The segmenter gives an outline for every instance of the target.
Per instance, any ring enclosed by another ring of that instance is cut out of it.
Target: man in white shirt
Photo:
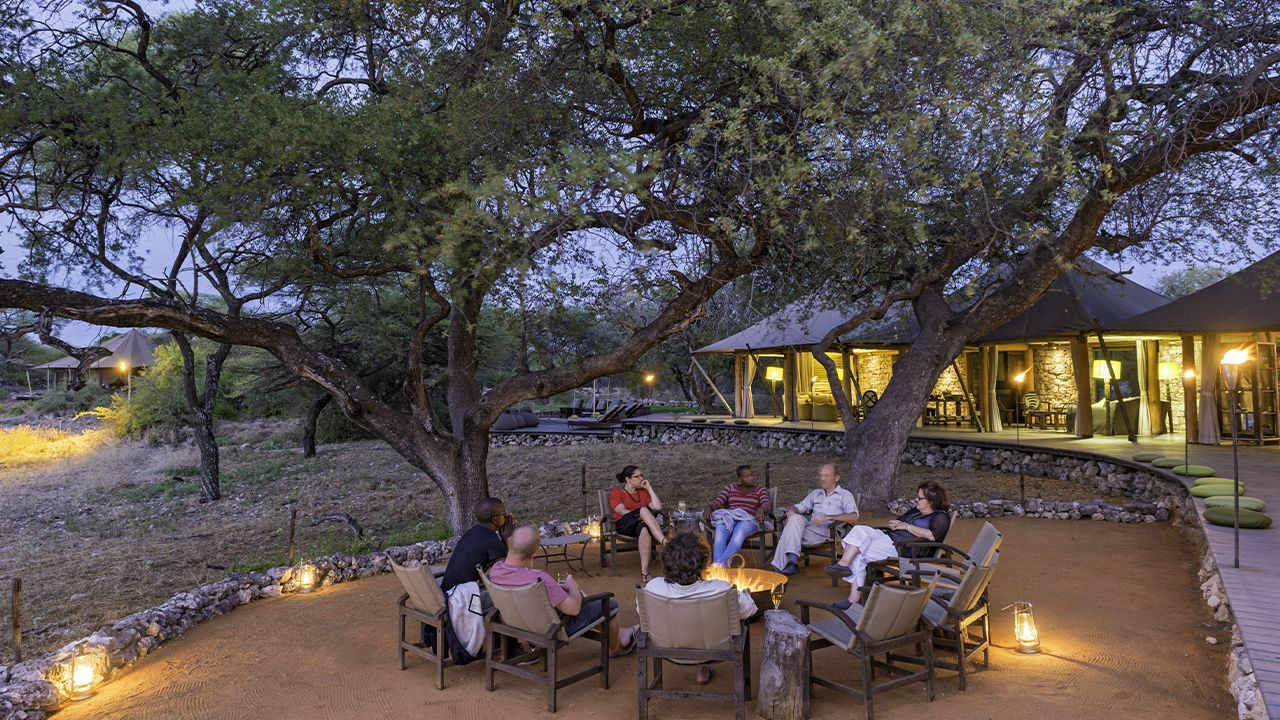
[[[839,486],[840,478],[834,464],[828,463],[821,466],[818,471],[818,482],[820,487],[812,491],[799,503],[787,509],[787,521],[779,537],[772,565],[784,574],[792,575],[798,572],[797,560],[804,546],[818,545],[830,540],[829,527],[836,522],[855,523],[859,516],[856,500],[851,492]]]

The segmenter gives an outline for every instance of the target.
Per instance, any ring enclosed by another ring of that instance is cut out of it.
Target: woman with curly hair
[[[663,548],[662,557],[665,576],[652,579],[644,586],[644,590],[654,595],[670,598],[694,598],[714,596],[730,589],[731,585],[723,580],[705,580],[703,576],[710,564],[711,554],[705,539],[692,533],[681,533],[670,539]],[[750,594],[744,591],[738,591],[738,602],[740,617],[747,618],[755,614],[757,607]],[[699,684],[709,683],[713,673],[710,667],[700,667],[696,678]]]

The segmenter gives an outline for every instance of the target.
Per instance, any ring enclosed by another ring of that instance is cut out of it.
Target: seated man
[[[767,489],[755,484],[752,468],[748,465],[741,465],[736,469],[737,481],[725,487],[703,512],[704,519],[714,524],[714,546],[712,562],[723,567],[727,566],[730,558],[741,549],[747,537],[762,527],[766,516],[773,509]]]
[[[567,621],[564,626],[565,634],[572,635],[601,618],[601,604],[594,602],[583,606],[583,594],[573,577],[567,574],[564,585],[558,584],[547,572],[533,568],[534,559],[540,548],[540,532],[535,526],[522,526],[514,531],[508,542],[508,551],[504,560],[497,561],[489,570],[488,577],[493,584],[507,587],[524,585],[539,581],[545,588],[549,602]],[[638,626],[622,629],[615,623],[610,623],[609,653],[614,658],[634,650],[634,639]],[[618,607],[616,599],[610,598],[608,612],[616,613]]]
[[[833,464],[827,463],[820,467],[818,473],[819,488],[812,491],[799,503],[787,509],[787,522],[778,538],[776,551],[772,564],[783,574],[792,575],[798,572],[797,560],[804,546],[818,545],[830,540],[829,527],[836,522],[856,523],[859,515],[856,501],[851,492],[839,486],[840,478]],[[804,513],[812,513],[808,518]]]
[[[446,593],[458,585],[468,582],[479,582],[477,566],[486,568],[507,554],[507,547],[502,533],[504,529],[510,530],[511,518],[506,512],[504,503],[497,498],[487,497],[476,506],[474,513],[477,523],[462,535],[455,546],[441,581],[442,590]]]

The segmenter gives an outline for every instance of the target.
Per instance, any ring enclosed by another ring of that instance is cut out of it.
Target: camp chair
[[[647,720],[648,704],[650,697],[734,701],[736,720],[745,720],[745,703],[751,699],[749,627],[739,614],[737,593],[732,588],[714,596],[698,598],[666,598],[641,589],[636,593],[641,629],[637,638],[638,698],[640,720]],[[734,693],[671,691],[663,689],[662,664],[664,660],[683,665],[702,665],[725,662],[734,664]],[[648,678],[650,659],[653,664],[651,685]]]
[[[601,519],[601,535],[599,543],[600,555],[600,568],[605,567],[606,563],[605,557],[607,548],[608,558],[608,564],[613,575],[617,576],[616,553],[621,552],[639,551],[638,538],[619,534],[616,528],[616,523],[612,517],[613,510],[608,506],[610,490],[597,490],[599,511]]]
[[[843,553],[841,542],[844,536],[853,527],[847,523],[836,522],[827,528],[829,532],[827,539],[818,544],[801,546],[801,554],[807,567],[810,563],[811,556],[829,558],[832,563],[840,559]],[[838,576],[831,577],[832,588],[838,585]],[[785,522],[785,507],[781,521],[775,518],[776,522]]]
[[[951,575],[958,579],[960,562],[950,562],[955,556],[968,557],[966,553],[946,543],[946,538],[954,527],[959,517],[958,512],[953,510],[950,515],[947,534],[930,542],[916,537],[895,543],[898,553],[897,557],[868,563],[866,573],[866,583],[863,587],[863,598],[870,585],[884,578],[896,576],[905,561],[911,561],[918,572],[930,577],[942,569],[939,565],[945,565],[952,570]],[[1001,535],[990,522],[985,522],[969,552],[973,553],[975,547],[979,548],[981,558],[985,560],[998,547]],[[937,564],[930,564],[926,561],[942,557]],[[994,543],[994,547],[986,551],[986,543]]]
[[[759,554],[759,562],[758,567],[766,567],[770,550],[770,537],[776,548],[776,543],[778,522],[776,514],[778,489],[774,486],[767,489],[770,500],[770,505],[774,510],[773,514],[766,514],[763,525],[745,539],[741,550],[756,549]],[[709,547],[714,547],[714,526],[709,526],[706,532],[706,538]]]
[[[926,624],[932,628],[935,645],[945,652],[955,654],[955,661],[893,654],[889,660],[919,663],[929,660],[932,666],[958,670],[960,691],[966,690],[966,664],[978,654],[982,652],[982,668],[989,668],[990,630],[987,590],[999,556],[996,552],[990,565],[973,564],[967,567],[958,585],[954,590],[936,587],[923,613]]]
[[[923,586],[879,584],[875,586],[865,604],[855,604],[845,611],[824,603],[800,600],[801,620],[812,632],[808,645],[810,673],[809,682],[863,698],[866,718],[873,718],[873,694],[918,681],[925,682],[928,701],[934,700],[932,632],[921,628],[921,616],[934,589],[933,582]],[[814,674],[813,650],[828,646],[839,647],[859,659],[862,672],[861,687],[847,686]],[[913,647],[923,662],[924,670],[916,672],[892,664],[892,651]],[[817,622],[810,622],[810,609],[823,610],[833,615],[834,619]],[[884,671],[890,679],[875,683],[876,670]]]
[[[987,520],[966,552],[945,543],[932,543],[924,541],[909,541],[901,547],[914,549],[913,557],[896,558],[897,572],[901,574],[910,574],[918,578],[940,577],[940,585],[954,588],[970,565],[994,565],[998,560],[998,552],[1002,544],[1003,534]],[[936,551],[934,555],[923,555],[922,551]]]
[[[406,669],[406,652],[411,652],[436,665],[436,689],[444,689],[444,667],[452,662],[444,657],[446,644],[445,631],[449,623],[447,599],[428,565],[406,567],[392,561],[393,570],[406,592],[400,596],[398,603],[399,627],[398,653],[401,671]],[[407,633],[407,624],[410,619],[416,623],[415,631],[412,637],[421,638],[423,628],[429,626],[435,628],[435,647],[429,647],[423,642],[411,642]]]
[[[601,675],[601,688],[609,688],[609,649],[610,623],[609,600],[614,596],[610,591],[585,596],[582,601],[583,610],[593,601],[602,604],[601,618],[572,636],[567,635],[564,628],[565,621],[550,603],[545,587],[539,581],[519,586],[503,586],[494,584],[482,573],[481,578],[494,606],[486,616],[486,653],[485,686],[487,691],[494,691],[494,672],[500,671],[543,684],[547,689],[547,707],[550,712],[557,712],[557,690],[597,674]],[[600,644],[599,663],[565,678],[559,678],[557,653],[562,647],[583,636]],[[515,657],[507,657],[507,652],[499,650],[503,639],[522,641],[534,649]],[[541,659],[544,672],[536,672],[518,664],[529,659]]]

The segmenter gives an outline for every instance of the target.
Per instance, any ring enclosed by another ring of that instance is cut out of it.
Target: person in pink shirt
[[[508,541],[508,551],[505,559],[496,562],[489,570],[488,577],[493,584],[503,586],[519,586],[540,581],[546,590],[549,602],[566,621],[564,629],[568,635],[573,635],[602,617],[603,604],[598,602],[583,604],[583,594],[572,575],[568,575],[564,584],[560,584],[545,571],[534,568],[534,559],[540,547],[540,531],[533,526],[523,526],[515,530]],[[610,623],[609,652],[614,657],[627,654],[634,649],[634,639],[638,626],[621,628],[615,623]],[[608,608],[611,617],[616,614],[618,607],[616,599],[610,598]]]

